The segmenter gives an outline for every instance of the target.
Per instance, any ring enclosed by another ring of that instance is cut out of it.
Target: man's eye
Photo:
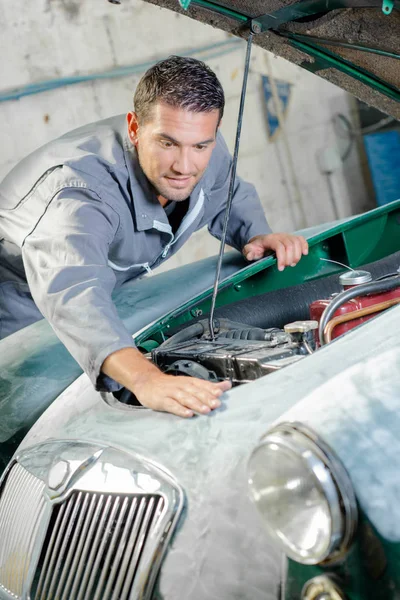
[[[163,140],[162,139],[161,144],[164,148],[171,148],[173,145],[174,144],[170,141]]]
[[[204,150],[208,147],[205,145],[196,145],[196,149],[202,151],[200,150]]]

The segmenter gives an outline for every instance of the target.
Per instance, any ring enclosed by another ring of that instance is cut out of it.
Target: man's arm
[[[23,258],[30,290],[39,309],[52,326],[55,332],[98,389],[114,390],[124,386],[131,390],[142,404],[151,408],[172,412],[181,416],[192,416],[195,412],[206,413],[219,405],[217,398],[230,384],[216,384],[184,377],[175,377],[161,373],[158,368],[148,362],[135,347],[134,341],[120,319],[111,298],[111,294],[115,284],[115,276],[108,264],[108,250],[118,228],[119,219],[115,211],[86,192],[66,190],[53,199],[46,212],[33,231],[27,238],[23,247]]]

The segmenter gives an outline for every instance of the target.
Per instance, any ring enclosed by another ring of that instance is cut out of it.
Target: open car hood
[[[143,0],[175,11],[241,37],[247,38],[251,19],[260,33],[254,34],[254,43],[322,77],[346,90],[363,101],[400,120],[400,0]]]

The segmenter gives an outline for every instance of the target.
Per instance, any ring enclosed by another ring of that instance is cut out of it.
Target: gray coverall
[[[211,234],[220,240],[222,232],[224,211],[228,194],[231,157],[221,134],[217,135],[217,142],[206,171],[190,196],[188,210],[174,235],[167,215],[141,168],[127,136],[125,114],[77,129],[42,147],[20,162],[0,184],[0,339],[45,316],[57,335],[98,389],[116,390],[121,386],[99,373],[106,356],[122,348],[135,346],[132,338],[121,322],[111,298],[112,290],[127,280],[141,276],[174,254],[188,239],[193,232],[207,225]],[[226,243],[240,250],[253,237],[270,231],[254,187],[237,178]]]

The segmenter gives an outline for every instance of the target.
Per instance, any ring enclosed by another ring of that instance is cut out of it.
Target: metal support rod
[[[223,229],[213,291],[209,321],[209,327],[211,339],[214,340],[214,314],[223,257],[228,224],[232,204],[234,189],[238,156],[243,115],[249,69],[253,34],[252,30],[250,30],[247,45],[245,64],[239,111],[234,153],[232,162],[230,184],[227,203],[225,211]]]

